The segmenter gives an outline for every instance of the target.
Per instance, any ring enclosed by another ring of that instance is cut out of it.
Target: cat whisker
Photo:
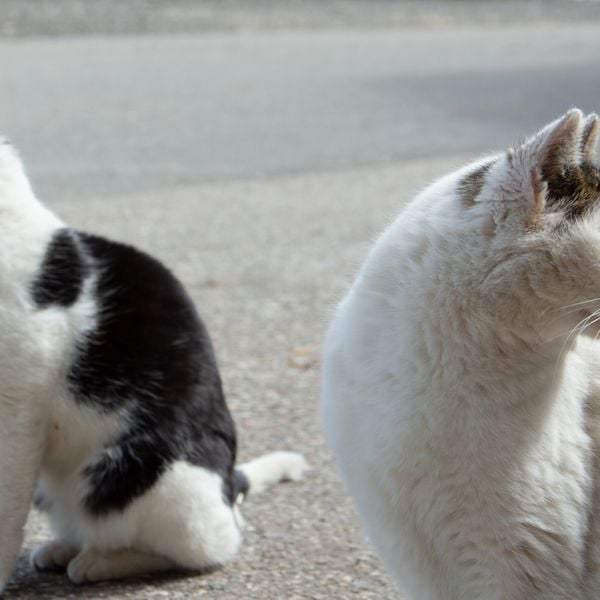
[[[580,306],[594,302],[600,301],[600,297],[599,297],[591,299],[575,303],[566,305],[560,308],[559,310]]]
[[[580,333],[592,323],[584,323],[587,321],[594,318],[600,314],[600,308],[589,315],[586,316],[579,321],[573,328],[566,332],[561,333],[546,339],[544,343],[548,343],[567,335],[565,342],[568,342],[571,335]]]
[[[591,326],[600,321],[600,315],[592,321],[583,326],[580,332],[578,333],[583,333],[584,330]]]
[[[593,340],[594,342],[597,341],[600,335],[600,329],[594,336]],[[590,326],[595,323],[599,321],[600,321],[600,317],[597,319],[592,323],[590,323]]]
[[[600,297],[583,301],[575,303],[569,304],[556,308],[544,311],[544,315],[546,312],[555,313],[562,313],[562,315],[568,315],[583,309],[586,305],[597,302],[600,302]]]
[[[565,335],[567,336],[563,342],[559,351],[557,359],[556,366],[559,364],[563,357],[570,341],[577,335],[581,334],[588,327],[600,321],[600,308],[579,321],[567,334],[560,334],[546,341],[549,342]],[[558,369],[555,368],[554,372],[558,374]]]
[[[563,318],[569,315],[580,312],[584,309],[580,308],[574,308],[572,309],[558,314],[561,309],[553,309],[549,311],[545,311],[544,313],[541,313],[545,315],[548,312],[556,316],[548,321],[548,326]]]
[[[595,334],[594,339],[594,341],[596,341],[600,335],[600,331],[599,331]],[[593,322],[588,324],[589,327],[600,320],[600,318],[593,321]],[[600,313],[600,310],[598,310],[597,313]]]

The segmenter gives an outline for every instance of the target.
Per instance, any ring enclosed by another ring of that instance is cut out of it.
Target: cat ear
[[[600,119],[594,112],[586,118],[584,125],[582,137],[582,152],[584,160],[590,162],[594,162],[599,139],[600,137]]]
[[[545,127],[530,143],[536,148],[535,157],[536,165],[544,180],[550,181],[560,177],[564,174],[565,168],[578,165],[581,161],[583,148],[582,137],[584,124],[582,112],[578,109],[571,109],[561,118]]]
[[[545,127],[535,135],[516,148],[509,150],[507,155],[509,170],[503,185],[503,192],[507,200],[518,200],[516,205],[512,204],[514,214],[514,207],[518,206],[517,214],[521,214],[522,222],[527,228],[534,227],[544,210],[548,182],[562,178],[566,169],[570,166],[576,166],[582,162],[584,121],[582,111],[573,108],[563,116]]]
[[[531,169],[535,168],[545,182],[552,181],[563,176],[566,168],[580,164],[583,158],[584,152],[589,152],[594,145],[594,139],[597,133],[597,119],[589,118],[585,122],[585,131],[583,113],[578,109],[571,109],[564,116],[549,124],[514,150],[510,150],[508,156],[513,165],[519,165],[528,179]]]

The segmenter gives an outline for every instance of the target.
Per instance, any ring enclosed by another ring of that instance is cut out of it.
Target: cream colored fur
[[[546,204],[547,190],[541,171],[574,166],[591,159],[597,139],[597,117],[573,110],[518,147],[468,166],[438,181],[411,201],[376,242],[350,290],[337,309],[325,340],[323,374],[323,417],[326,436],[369,538],[409,600],[589,600],[600,597],[600,344],[596,339],[600,301],[600,205],[572,223]],[[490,164],[478,193],[467,202],[460,199],[460,183],[483,164]]]

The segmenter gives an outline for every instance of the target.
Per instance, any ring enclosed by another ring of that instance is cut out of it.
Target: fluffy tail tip
[[[301,454],[295,452],[281,451],[277,451],[263,456],[238,466],[237,468],[247,480],[248,484],[248,492],[254,494],[259,493],[280,482],[287,481],[298,481],[302,479],[305,472],[309,469],[309,465]]]

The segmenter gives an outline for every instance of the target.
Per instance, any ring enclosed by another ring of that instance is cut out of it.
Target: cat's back
[[[65,228],[58,232],[49,248],[33,292],[41,307],[55,307],[68,320],[85,311],[87,317],[73,333],[63,393],[58,395],[52,404],[53,421],[57,424],[50,431],[45,468],[52,482],[67,479],[72,472],[83,471],[91,486],[85,505],[93,512],[121,509],[151,486],[165,469],[178,460],[218,472],[224,479],[228,495],[236,452],[235,426],[225,402],[220,375],[209,335],[192,301],[177,278],[160,261],[129,245]]]
[[[328,445],[336,458],[341,475],[351,493],[368,535],[393,573],[397,574],[396,562],[405,562],[404,551],[412,545],[416,553],[419,546],[412,534],[412,524],[407,516],[415,506],[431,505],[432,497],[427,488],[441,468],[440,455],[432,449],[429,426],[442,389],[436,389],[436,373],[440,351],[434,334],[431,338],[424,327],[437,299],[434,288],[439,274],[432,270],[436,255],[443,251],[443,240],[435,226],[436,220],[452,219],[452,207],[445,213],[446,199],[443,192],[447,182],[443,181],[434,189],[417,197],[400,212],[372,247],[352,286],[336,309],[329,326],[323,350],[322,399],[322,420]],[[439,318],[452,319],[451,314]]]
[[[217,381],[218,377],[211,341],[193,303],[179,281],[160,261],[131,246],[84,233],[77,233],[79,244],[92,265],[94,282],[92,293],[96,302],[97,320],[95,328],[80,341],[78,353],[69,377],[81,396],[113,398],[147,392],[150,397],[154,388],[169,387],[172,395],[202,378]]]
[[[373,449],[374,456],[383,438],[392,435],[396,446],[401,446],[404,432],[408,446],[412,444],[409,439],[415,431],[412,421],[427,404],[424,396],[435,396],[435,377],[441,356],[437,341],[439,323],[456,321],[451,310],[446,310],[437,291],[440,277],[445,277],[439,266],[439,260],[446,250],[445,237],[451,234],[453,227],[463,226],[455,214],[451,189],[464,173],[460,171],[442,179],[415,198],[403,208],[374,244],[351,287],[336,309],[329,326],[323,352],[326,368],[323,372],[323,420],[329,443],[335,446],[346,440],[349,447],[364,456],[366,449],[360,446],[378,440]],[[379,461],[373,456],[373,468],[378,468]],[[368,410],[363,406],[368,396]]]

